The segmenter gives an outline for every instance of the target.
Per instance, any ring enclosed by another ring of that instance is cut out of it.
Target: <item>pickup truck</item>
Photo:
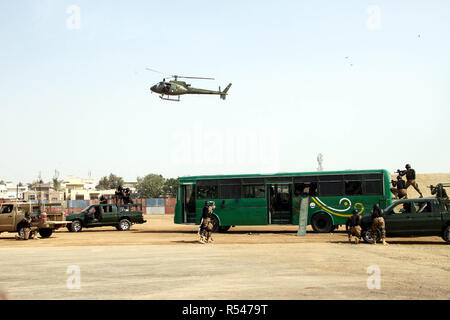
[[[22,221],[26,212],[30,213],[32,221],[32,226],[38,228],[38,231],[41,237],[46,238],[50,237],[52,235],[53,231],[62,227],[66,227],[70,222],[66,221],[62,203],[41,204],[19,201],[11,202],[0,203],[0,232],[18,232],[19,236],[23,236],[23,228]]]
[[[67,228],[70,232],[80,232],[84,228],[88,228],[108,226],[114,226],[117,230],[122,231],[130,230],[132,224],[141,224],[145,222],[141,204],[118,204],[110,203],[108,204],[96,204],[87,207],[78,213],[69,213],[66,217],[66,219],[72,222]]]
[[[446,243],[450,243],[450,201],[439,198],[429,197],[431,198],[405,199],[399,200],[394,202],[384,210],[384,216],[386,227],[386,237],[409,237],[432,236],[441,236]],[[370,232],[372,221],[370,215],[362,217],[361,229],[362,227],[362,236],[365,242],[372,243],[374,235]],[[381,237],[381,231],[377,229],[377,242]]]

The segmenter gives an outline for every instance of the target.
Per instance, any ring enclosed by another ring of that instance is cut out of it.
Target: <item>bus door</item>
[[[291,184],[267,184],[267,195],[268,220],[268,224],[292,224],[292,189]]]
[[[186,185],[182,185],[182,205],[181,203],[183,218],[183,223],[195,223],[196,221],[196,206],[195,185],[193,184],[184,184]]]

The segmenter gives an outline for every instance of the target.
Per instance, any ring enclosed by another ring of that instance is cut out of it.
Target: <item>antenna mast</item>
[[[323,156],[320,152],[317,156],[318,167],[317,170],[319,171],[323,171],[323,165],[322,167],[323,161]]]

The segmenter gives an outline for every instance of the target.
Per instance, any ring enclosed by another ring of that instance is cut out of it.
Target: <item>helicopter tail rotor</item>
[[[223,100],[227,99],[226,98],[227,93],[230,88],[232,84],[233,83],[229,83],[227,87],[223,90],[225,91],[221,91],[220,98]]]

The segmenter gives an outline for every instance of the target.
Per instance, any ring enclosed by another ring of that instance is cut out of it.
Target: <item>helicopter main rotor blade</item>
[[[163,74],[161,75],[171,76],[170,74],[159,71],[154,69],[148,68],[145,69],[147,70],[158,73]]]
[[[178,76],[174,75],[171,77],[178,78],[193,79],[209,80],[215,80],[214,78],[200,77],[183,76]]]
[[[146,68],[146,70],[147,70],[161,74],[167,76],[165,77],[170,77],[176,79],[180,78],[191,79],[212,80],[216,80],[214,78],[204,77],[199,77],[185,76],[171,75],[167,73],[162,72],[158,70],[150,68]]]

